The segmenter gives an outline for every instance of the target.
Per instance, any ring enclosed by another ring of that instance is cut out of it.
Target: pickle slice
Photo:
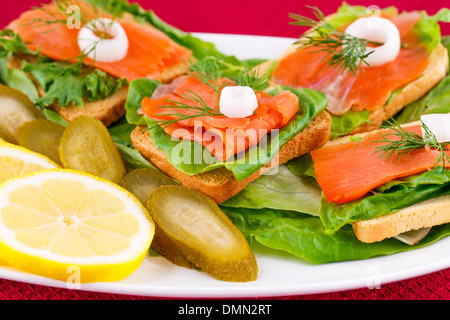
[[[18,144],[17,137],[17,133],[18,129],[24,122],[36,119],[41,119],[43,117],[40,111],[28,97],[19,90],[6,86],[0,85],[0,138],[6,141],[14,144]]]
[[[27,121],[18,129],[17,138],[19,145],[48,157],[52,160],[60,165],[61,163],[58,149],[65,129],[65,127],[52,121],[45,119],[37,119],[35,120]]]
[[[256,279],[258,270],[254,254],[244,236],[211,198],[198,191],[182,186],[162,186],[154,191],[150,196],[147,206],[157,226],[157,232],[161,232],[170,241],[166,245],[174,246],[190,261],[197,267],[220,280],[238,282],[252,281]]]
[[[154,190],[161,186],[168,185],[179,185],[176,181],[162,173],[158,171],[148,168],[144,168],[140,169],[136,169],[125,175],[123,179],[118,184],[130,192],[145,206],[146,206],[150,195]]]
[[[136,169],[127,174],[118,184],[130,192],[146,207],[150,194],[155,190],[161,186],[168,185],[180,185],[176,181],[162,173],[149,168],[144,168],[140,169]],[[158,231],[155,234],[150,248],[155,252],[163,256],[174,264],[189,268],[195,268],[195,265],[188,260],[184,256],[178,249],[176,246],[172,246],[169,241],[171,241],[164,236],[164,233]],[[158,230],[158,226],[156,226],[154,230]]]
[[[106,127],[98,120],[92,117],[86,116],[79,116],[71,121],[68,125],[63,134],[59,148],[59,152],[61,163],[63,167],[86,172],[111,181],[115,183],[119,183],[126,173],[126,169],[120,154],[111,137]]]

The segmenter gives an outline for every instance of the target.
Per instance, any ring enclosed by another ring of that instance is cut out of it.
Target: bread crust
[[[440,43],[432,53],[430,56],[430,63],[423,73],[421,77],[406,85],[401,91],[390,103],[385,106],[380,106],[375,110],[370,113],[369,119],[372,123],[367,123],[354,129],[350,134],[360,133],[377,129],[383,122],[391,117],[408,105],[424,96],[428,92],[441,81],[444,79],[449,69],[449,61],[447,49]]]
[[[385,215],[369,220],[359,221],[352,223],[353,230],[357,238],[361,241],[367,243],[371,243],[381,241],[385,239],[393,237],[408,231],[432,227],[450,222],[450,195],[437,198],[418,203],[391,214]]]
[[[105,99],[94,101],[85,101],[82,106],[73,106],[73,105],[62,107],[58,103],[53,104],[52,109],[61,115],[66,120],[70,122],[78,116],[88,116],[93,117],[99,120],[107,127],[118,120],[126,114],[125,104],[126,102],[128,91],[128,86],[127,86],[120,89],[115,93]]]
[[[276,157],[264,167],[241,181],[238,181],[231,172],[224,168],[215,169],[208,172],[197,174],[192,176],[184,173],[175,168],[167,159],[165,153],[154,145],[150,135],[144,126],[137,126],[135,130],[131,133],[131,140],[134,148],[140,152],[145,158],[161,171],[178,181],[183,185],[202,192],[212,198],[216,203],[220,203],[230,198],[246,187],[250,183],[275,166],[307,153],[314,149],[321,147],[329,140],[331,132],[331,118],[327,111],[323,111],[311,122],[309,126],[295,136],[287,143],[283,146]]]

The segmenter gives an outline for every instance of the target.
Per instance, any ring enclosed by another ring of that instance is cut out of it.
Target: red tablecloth
[[[288,12],[292,12],[307,15],[311,12],[305,9],[305,5],[309,4],[317,6],[326,14],[333,13],[342,2],[334,0],[316,0],[311,2],[295,0],[230,0],[224,1],[202,0],[166,0],[162,1],[150,0],[137,0],[146,9],[153,9],[161,19],[185,31],[192,32],[203,32],[297,37],[299,30],[289,24]],[[372,289],[364,288],[356,290],[310,295],[279,297],[280,299],[301,300],[339,300],[343,299],[402,300],[423,300],[427,299],[442,300],[450,300],[450,269],[440,271],[406,280],[383,285],[378,289]],[[0,300],[37,300],[76,299],[141,300],[154,299],[159,297],[145,297],[111,294],[55,288],[0,279]],[[383,7],[394,5],[401,10],[425,10],[432,15],[446,3],[440,0],[412,0],[406,1],[370,0],[368,1],[347,1],[351,4],[372,5]],[[2,0],[0,20],[0,28],[2,28],[22,11],[46,1],[38,0]],[[442,25],[442,32],[450,35],[450,25]]]

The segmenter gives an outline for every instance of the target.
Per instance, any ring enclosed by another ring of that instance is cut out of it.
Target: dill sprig
[[[156,126],[159,126],[163,129],[174,124],[175,123],[182,120],[192,120],[199,117],[204,116],[219,116],[223,115],[218,108],[214,108],[207,105],[205,101],[196,93],[188,89],[189,94],[183,95],[179,95],[192,103],[193,104],[189,104],[178,101],[166,100],[169,105],[165,106],[159,106],[155,108],[165,109],[169,111],[165,113],[156,114],[155,116],[172,116],[176,118],[164,120],[155,120],[157,124]],[[180,111],[182,110],[191,112],[190,114],[186,114]]]
[[[392,132],[384,134],[380,132],[380,134],[383,140],[377,140],[372,142],[384,142],[384,145],[374,146],[377,150],[373,153],[381,152],[380,156],[386,161],[394,156],[393,160],[398,162],[402,156],[406,155],[409,160],[409,155],[413,150],[426,148],[430,148],[439,152],[439,154],[436,160],[436,166],[442,161],[442,167],[445,171],[446,166],[446,162],[450,164],[450,156],[445,152],[449,149],[445,148],[450,144],[450,142],[440,143],[434,134],[424,122],[420,121],[424,132],[423,137],[416,133],[404,129],[392,118],[387,121],[387,126],[381,126],[381,128],[394,130]],[[395,138],[389,138],[390,136]]]
[[[218,83],[222,77],[222,72],[220,69],[219,65],[216,60],[210,60],[206,59],[196,62],[190,61],[186,68],[187,74],[195,78],[199,81],[207,85],[212,88],[215,92],[219,94],[221,90],[221,83]]]
[[[248,86],[257,91],[265,89],[268,85],[267,76],[259,76],[258,70],[251,69],[244,66],[233,66],[222,60],[212,59],[207,59],[196,62],[191,61],[186,67],[187,74],[195,78],[202,83],[207,85],[213,90],[215,97],[213,106],[207,105],[200,95],[190,90],[188,94],[180,95],[185,99],[189,101],[189,104],[183,102],[166,100],[167,105],[156,107],[167,110],[169,112],[156,114],[153,116],[169,116],[173,117],[172,119],[156,120],[157,125],[165,128],[179,121],[186,120],[191,120],[198,117],[207,116],[224,116],[220,111],[219,105],[220,93],[224,86],[231,85]],[[232,75],[225,76],[231,70],[233,70]],[[181,110],[189,111],[189,114],[184,114]],[[224,78],[230,79],[225,82]]]
[[[300,45],[300,49],[313,48],[318,49],[313,52],[326,52],[324,59],[329,67],[337,68],[339,72],[343,73],[347,71],[357,76],[358,71],[365,65],[370,66],[365,59],[374,51],[366,51],[368,44],[380,44],[374,42],[352,36],[344,32],[337,30],[330,22],[326,21],[326,17],[317,7],[307,6],[313,10],[314,15],[317,20],[304,16],[292,13],[289,14],[290,18],[297,20],[289,24],[302,26],[310,28],[296,43]]]
[[[236,83],[241,86],[247,86],[257,91],[261,91],[265,89],[265,88],[269,86],[268,81],[268,77],[267,72],[261,76],[260,75],[259,69],[254,68],[250,68],[244,67],[242,72],[238,74],[236,78],[233,78]]]

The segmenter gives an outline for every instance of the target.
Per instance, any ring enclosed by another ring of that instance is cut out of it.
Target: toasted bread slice
[[[400,111],[406,106],[422,97],[443,79],[444,79],[449,69],[449,62],[447,49],[440,43],[430,55],[430,63],[424,72],[419,78],[408,84],[401,90],[401,92],[386,105],[381,105],[375,110],[370,113],[369,117],[370,123],[366,123],[354,129],[350,134],[350,135],[377,129],[383,122]],[[256,67],[260,74],[270,73],[271,67],[277,62],[273,60],[271,61],[267,61]],[[284,52],[279,59],[298,49],[298,45],[294,44]]]
[[[167,159],[165,153],[154,145],[148,131],[144,131],[146,127],[142,126],[138,126],[132,133],[131,138],[134,148],[138,150],[145,158],[161,171],[178,181],[183,185],[202,192],[210,197],[218,203],[220,203],[230,198],[246,187],[247,185],[278,164],[282,164],[292,159],[307,153],[316,148],[323,146],[329,139],[331,131],[330,127],[331,121],[329,114],[324,110],[304,129],[283,146],[276,157],[264,167],[243,180],[239,181],[234,177],[233,173],[224,168],[217,169],[191,176],[184,173],[175,168]]]
[[[418,203],[400,210],[394,213],[378,217],[374,219],[354,222],[352,226],[355,234],[358,239],[363,242],[370,243],[381,241],[385,239],[394,237],[408,231],[431,227],[447,223],[450,223],[450,196],[444,196]]]

